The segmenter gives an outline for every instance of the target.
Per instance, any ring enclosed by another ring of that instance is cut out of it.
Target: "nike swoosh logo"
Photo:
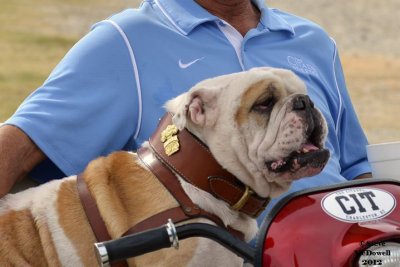
[[[200,58],[199,58],[187,63],[183,63],[180,59],[178,63],[180,68],[183,69],[185,69],[199,61],[205,58],[204,57]]]

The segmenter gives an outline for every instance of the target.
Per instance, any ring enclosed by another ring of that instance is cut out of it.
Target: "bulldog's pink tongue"
[[[306,153],[311,151],[315,151],[320,149],[314,145],[310,143],[305,143],[307,144],[303,144],[300,149],[301,152]]]

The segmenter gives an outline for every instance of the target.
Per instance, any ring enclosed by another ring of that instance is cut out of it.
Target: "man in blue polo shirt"
[[[31,94],[0,130],[0,196],[5,194],[18,179],[30,172],[32,177],[40,182],[81,172],[90,160],[117,150],[134,150],[150,136],[163,112],[162,106],[165,101],[187,90],[201,80],[219,75],[242,71],[261,66],[268,66],[291,69],[306,83],[311,98],[324,115],[328,123],[329,133],[326,145],[331,150],[331,158],[321,175],[297,181],[292,186],[291,191],[350,180],[370,172],[366,157],[365,147],[367,141],[354,112],[346,87],[336,46],[333,40],[318,26],[311,22],[281,11],[267,8],[263,0],[198,1],[180,0],[148,0],[143,2],[140,8],[127,10],[95,25],[89,33],[73,47],[40,88]]]

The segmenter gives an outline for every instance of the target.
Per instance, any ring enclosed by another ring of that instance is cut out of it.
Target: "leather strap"
[[[231,207],[252,217],[256,217],[263,211],[270,200],[269,198],[263,198],[247,187],[233,175],[221,166],[212,155],[207,146],[185,129],[179,131],[176,135],[179,142],[179,151],[171,155],[167,155],[161,138],[165,129],[172,124],[172,115],[167,112],[160,121],[156,130],[149,141],[151,148],[162,162],[188,182],[199,188],[228,203]],[[190,158],[190,164],[187,163]]]
[[[108,232],[107,228],[104,221],[101,216],[96,203],[92,197],[88,189],[85,180],[84,182],[83,174],[79,174],[77,177],[77,188],[79,197],[90,225],[94,234],[96,238],[97,242],[102,242],[107,241],[112,239]],[[121,261],[115,263],[109,264],[113,267],[128,267],[127,261]]]
[[[143,147],[137,150],[137,154],[139,158],[150,170],[158,179],[170,193],[178,202],[182,208],[183,211],[186,215],[191,216],[199,215],[202,211],[198,206],[193,203],[183,190],[179,181],[175,175],[154,155],[150,149]]]
[[[177,201],[181,205],[177,207],[172,208],[152,216],[146,219],[129,229],[124,235],[131,234],[159,226],[166,223],[170,219],[175,223],[177,223],[195,218],[205,218],[211,220],[217,225],[226,229],[234,235],[243,240],[244,240],[244,234],[230,227],[226,227],[219,217],[200,208],[187,196],[174,173],[157,158],[150,149],[143,147],[136,152],[139,158],[159,180]]]
[[[95,201],[92,197],[88,189],[85,181],[82,174],[77,175],[77,187],[79,196],[83,207],[90,225],[92,229],[97,241],[100,242],[111,240],[111,238],[106,227],[105,223],[102,218],[98,209],[97,205]]]

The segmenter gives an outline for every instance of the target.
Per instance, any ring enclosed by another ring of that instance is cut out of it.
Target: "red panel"
[[[330,216],[322,209],[321,204],[322,199],[331,192],[339,189],[329,191],[317,192],[307,195],[296,197],[280,210],[271,224],[267,232],[267,238],[265,239],[262,260],[263,267],[271,266],[276,267],[293,267],[298,266],[302,267],[341,266],[351,266],[358,257],[356,251],[366,249],[366,243],[400,238],[400,208],[398,204],[391,213],[382,219],[366,222],[354,223],[344,222]],[[370,188],[381,189],[392,194],[396,199],[397,203],[400,204],[400,186],[388,183],[376,184],[354,185],[358,188]]]

